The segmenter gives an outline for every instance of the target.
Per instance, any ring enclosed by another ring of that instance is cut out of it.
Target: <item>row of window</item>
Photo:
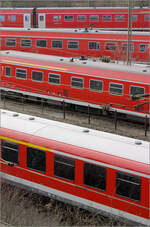
[[[116,177],[116,194],[123,197],[136,201],[140,201],[141,193],[141,181],[140,177],[118,171],[117,170]],[[100,190],[105,191],[107,190],[107,168],[102,166],[97,165],[86,162],[84,162],[84,168],[83,181],[84,185]],[[75,159],[63,155],[55,154],[54,152],[54,176],[70,181],[75,181],[75,167],[76,169]],[[26,151],[27,157],[27,168],[45,173],[46,171],[46,155],[45,151],[44,151],[30,147],[27,147]],[[14,163],[19,164],[19,144],[15,143],[4,140],[3,139],[1,144],[2,148],[2,159],[6,160],[6,161]]]
[[[109,85],[109,93],[114,95],[118,95],[122,96],[124,91],[124,85],[120,83],[114,83],[110,82]],[[103,81],[100,80],[90,79],[89,86],[90,91],[103,92]],[[84,78],[76,77],[72,76],[74,77],[71,77],[71,87],[79,89],[83,89],[84,87]],[[49,73],[48,76],[48,83],[50,84],[61,85],[61,75],[59,74]],[[43,72],[32,70],[31,75],[32,82],[33,81],[38,82],[42,82],[44,81]],[[144,94],[145,92],[145,88],[137,86],[130,86],[130,95]],[[16,78],[26,80],[27,78],[27,71],[26,69],[16,68]],[[10,77],[12,76],[12,72],[11,67],[6,66],[5,69],[5,76]]]
[[[89,41],[88,44],[88,49],[91,50],[100,50],[100,42],[98,41]],[[114,51],[117,49],[117,42],[105,42],[105,50]],[[61,40],[52,40],[51,43],[51,48],[55,48],[59,49],[63,48],[63,41]],[[79,41],[67,41],[67,48],[70,49],[79,49]],[[32,47],[32,40],[30,39],[21,39],[20,42],[21,47]],[[47,48],[47,40],[43,40],[43,39],[41,40],[36,40],[36,47],[39,48]],[[5,41],[5,46],[10,47],[16,47],[16,39],[12,39],[8,38]],[[139,52],[146,52],[146,44],[139,44]],[[122,43],[122,52],[126,52],[127,50],[127,43]],[[130,46],[131,53],[132,52],[134,52],[134,46],[133,42]],[[1,45],[1,38],[0,40],[0,47]]]
[[[89,15],[89,21],[92,22],[99,22],[100,20],[100,15],[92,14],[94,15]],[[80,22],[86,22],[87,20],[87,15],[77,15],[77,21]],[[117,15],[115,15],[115,19],[116,23],[118,21],[125,21],[125,15],[121,14]],[[108,14],[106,15],[102,15],[102,21],[112,21],[113,16]],[[64,21],[74,21],[74,15],[64,15]],[[61,18],[61,16],[59,15],[54,15],[53,17],[53,21],[59,21]],[[150,21],[150,15],[148,14],[146,15],[144,15],[144,21]],[[138,20],[138,15],[132,15],[132,21],[134,22]],[[40,21],[44,20],[43,15],[40,16]]]

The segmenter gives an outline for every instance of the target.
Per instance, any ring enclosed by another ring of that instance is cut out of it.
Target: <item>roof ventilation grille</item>
[[[29,117],[29,120],[35,120],[35,118],[33,117]]]
[[[20,115],[18,114],[13,114],[13,117],[18,117]]]
[[[60,59],[60,61],[63,61],[65,59]]]
[[[89,133],[89,129],[84,129],[83,132],[85,133]]]
[[[143,72],[147,72],[147,70],[145,69],[143,69]]]
[[[140,140],[136,140],[135,143],[137,145],[141,145],[142,143]]]

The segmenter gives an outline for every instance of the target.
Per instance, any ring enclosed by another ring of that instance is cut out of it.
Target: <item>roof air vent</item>
[[[29,117],[29,120],[35,120],[35,118],[33,117]]]
[[[143,72],[147,72],[147,70],[145,69],[143,69]]]
[[[72,58],[71,57],[70,62],[74,62],[74,58]]]
[[[83,64],[86,64],[88,62],[83,62]]]
[[[83,132],[85,133],[89,133],[89,129],[84,129]]]
[[[76,29],[73,31],[77,32],[79,30]]]
[[[65,59],[60,59],[60,61],[63,61]]]
[[[6,54],[9,54],[11,52],[7,51],[6,50]]]
[[[140,140],[136,140],[135,143],[137,145],[141,145],[142,143]]]
[[[13,117],[18,117],[20,115],[18,114],[13,114]]]

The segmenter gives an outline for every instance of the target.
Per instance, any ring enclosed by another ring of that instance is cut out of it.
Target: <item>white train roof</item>
[[[138,73],[136,74],[150,75],[150,65],[146,64],[133,63],[130,65],[126,65],[126,63],[121,61],[116,63],[106,63],[102,62],[99,58],[90,58],[86,60],[80,60],[80,58],[75,58],[63,57],[52,55],[45,55],[41,54],[24,52],[18,51],[10,51],[6,50],[8,51],[0,51],[0,57],[1,55],[0,61],[2,58],[2,56],[10,56],[14,58],[19,58],[35,60],[40,60],[42,64],[42,61],[49,62],[53,62],[62,64],[77,65],[77,66],[90,67],[102,69],[118,71],[123,72]],[[73,58],[73,62],[72,60]]]
[[[43,138],[65,143],[87,149],[91,149],[98,152],[101,152],[119,157],[147,164],[150,164],[150,143],[146,141],[138,140],[113,134],[85,128],[73,125],[41,118],[27,115],[5,110],[0,110],[1,120],[1,127],[13,130]]]
[[[18,32],[19,31],[38,32],[50,32],[67,33],[76,33],[95,34],[99,34],[104,35],[102,34],[117,35],[128,35],[128,33],[127,31],[123,31],[117,30],[119,31],[113,31],[113,29],[109,28],[110,29],[100,28],[91,28],[93,29],[87,28],[22,28],[4,27],[0,27],[0,31],[14,31]],[[144,32],[140,31],[134,31],[133,29],[132,33],[132,37],[134,35],[144,36],[148,36],[149,38],[149,32],[145,31]]]

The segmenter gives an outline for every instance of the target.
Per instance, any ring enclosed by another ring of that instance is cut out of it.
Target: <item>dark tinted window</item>
[[[123,95],[123,85],[121,84],[114,83],[110,83],[109,92],[110,94],[119,95]]]
[[[90,80],[90,90],[97,91],[98,92],[103,90],[103,82],[98,80]]]
[[[97,15],[90,15],[90,21],[94,22],[95,21],[99,21],[99,16]]]
[[[86,16],[84,15],[78,15],[77,17],[77,21],[86,21]]]
[[[54,84],[58,84],[59,86],[60,82],[60,75],[56,74],[49,73],[48,76],[48,83]]]
[[[65,21],[73,21],[74,17],[73,19],[73,15],[65,15],[64,18]]]
[[[78,49],[79,48],[78,41],[68,41],[68,48],[71,49]]]
[[[88,45],[89,50],[90,49],[99,50],[100,48],[100,42],[89,42]]]
[[[144,94],[145,92],[145,88],[136,86],[131,86],[130,89],[130,96],[134,96],[139,95],[139,96]]]
[[[112,15],[103,15],[102,18],[103,21],[112,21]]]
[[[62,41],[57,40],[53,40],[52,43],[52,48],[62,48]]]
[[[41,82],[42,80],[43,82],[43,72],[36,71],[32,71],[32,80]]]
[[[44,151],[29,147],[27,147],[27,167],[38,171],[45,172],[46,170],[46,155]]]
[[[73,77],[71,79],[71,86],[77,88],[83,88],[84,86],[84,82],[83,78],[79,78]]]
[[[96,165],[88,163],[85,163],[84,166],[84,183],[85,185],[93,187],[98,189],[105,190],[106,190],[106,168]]]
[[[27,77],[27,73],[26,69],[16,69],[16,78],[21,79],[26,79]]]
[[[75,163],[74,159],[66,157],[66,156],[59,155],[55,154],[54,157],[54,175],[58,177],[64,178],[68,180],[74,181],[75,173]]]
[[[45,40],[37,40],[36,43],[37,48],[38,47],[42,47],[43,48],[47,47],[47,41]]]
[[[16,39],[6,39],[6,46],[15,47],[16,45]]]
[[[116,179],[116,193],[117,195],[131,199],[131,200],[140,201],[141,187],[141,181],[140,177],[135,176],[130,174],[126,174],[121,172],[117,172]]]
[[[117,47],[117,44],[114,42],[107,42],[105,45],[105,50],[115,51]]]
[[[11,77],[11,67],[6,67],[5,70],[5,74],[7,77]]]
[[[115,15],[115,21],[124,21],[125,16],[123,15]]]
[[[21,46],[26,47],[31,47],[31,45],[32,41],[29,39],[22,39],[21,42]]]
[[[1,145],[2,155],[2,159],[7,160],[5,161],[16,163],[18,164],[19,162],[19,145],[17,143],[9,142],[11,141],[2,140]]]

